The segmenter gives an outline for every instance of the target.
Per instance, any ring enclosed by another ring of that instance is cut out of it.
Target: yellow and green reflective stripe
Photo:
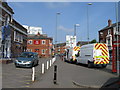
[[[109,56],[107,56],[95,56],[95,58],[105,58]]]

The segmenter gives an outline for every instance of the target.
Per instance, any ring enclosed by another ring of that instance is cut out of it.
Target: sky
[[[80,26],[76,28],[77,41],[87,41],[88,36],[87,38],[88,31],[87,26],[89,23],[89,35],[90,41],[94,39],[96,39],[98,42],[98,31],[102,29],[108,25],[108,19],[111,19],[113,24],[114,23],[116,22],[116,15],[115,6],[115,2],[92,2],[92,5],[86,5],[90,2],[8,2],[9,5],[13,10],[15,14],[13,15],[14,19],[20,23],[20,24],[25,25],[31,26],[42,27],[43,29],[43,33],[47,34],[50,38],[51,37],[55,38],[56,26],[56,13],[58,12],[62,13],[61,14],[57,16],[57,27],[58,25],[57,34],[57,41],[60,42],[65,42],[66,40],[66,35],[74,35],[74,26],[75,24],[79,24]],[[87,19],[87,6],[88,8],[88,13],[89,19],[88,21]],[[87,24],[87,20],[88,22]]]

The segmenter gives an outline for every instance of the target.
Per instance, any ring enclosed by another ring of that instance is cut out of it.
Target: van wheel
[[[102,67],[105,68],[106,68],[107,64],[102,64]]]
[[[77,59],[75,64],[78,65],[79,63],[77,61]]]
[[[91,68],[92,67],[92,63],[88,62],[88,68]]]

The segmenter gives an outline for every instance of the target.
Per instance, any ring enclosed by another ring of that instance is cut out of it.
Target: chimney
[[[112,20],[109,19],[108,22],[108,27],[111,27],[112,23]]]
[[[39,31],[36,36],[40,36],[40,35]]]

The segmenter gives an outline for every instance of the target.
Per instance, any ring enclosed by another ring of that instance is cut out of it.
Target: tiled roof
[[[57,45],[57,47],[64,46],[67,44],[65,43],[61,43],[57,44],[54,44],[56,46]]]
[[[14,14],[13,9],[6,3],[8,2],[2,2],[2,6],[4,7],[13,14]]]
[[[50,37],[45,36],[47,35],[28,35],[27,39],[53,39]]]
[[[116,25],[116,23],[112,24],[109,28],[109,26],[107,26],[104,28],[98,31],[102,31],[108,29],[112,27],[115,27]],[[120,25],[120,22],[118,22],[118,25]]]

